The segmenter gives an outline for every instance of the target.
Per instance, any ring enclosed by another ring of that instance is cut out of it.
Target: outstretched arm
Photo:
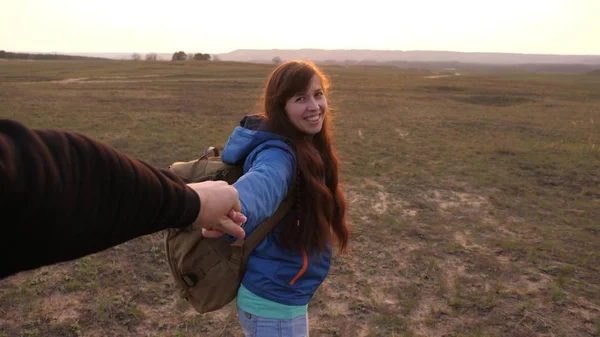
[[[198,185],[187,185],[168,170],[157,169],[141,161],[133,159],[100,142],[95,141],[83,135],[55,130],[32,130],[17,122],[9,120],[0,120],[0,210],[2,233],[0,241],[0,278],[22,271],[58,262],[67,261],[100,251],[140,236],[156,232],[171,227],[179,227],[210,222],[225,214],[237,203],[237,192],[230,186],[210,186],[204,190]],[[200,191],[204,191],[207,203],[220,204],[221,215],[206,209],[200,213]]]
[[[242,228],[249,234],[262,222],[273,215],[286,196],[289,188],[295,177],[295,163],[293,155],[287,150],[277,147],[269,147],[259,152],[255,157],[250,159],[250,168],[234,185],[239,192],[240,199],[242,207],[242,213],[247,216],[247,221]]]

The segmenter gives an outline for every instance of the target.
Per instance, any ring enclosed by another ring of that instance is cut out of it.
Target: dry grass
[[[373,67],[327,67],[334,84],[330,102],[335,107],[336,143],[343,159],[343,177],[350,204],[350,218],[354,232],[349,256],[336,256],[330,275],[310,304],[312,336],[600,336],[600,130],[600,77],[596,75],[548,75],[525,73],[464,73],[459,76],[430,78],[432,71]],[[70,61],[36,62],[0,62],[0,116],[24,121],[30,126],[63,128],[84,133],[103,140],[125,152],[159,166],[197,155],[204,146],[224,144],[231,129],[254,105],[262,83],[272,66],[227,63],[93,62]],[[213,314],[198,315],[175,297],[159,234],[143,237],[92,256],[17,275],[0,282],[0,336],[242,336],[231,305]]]

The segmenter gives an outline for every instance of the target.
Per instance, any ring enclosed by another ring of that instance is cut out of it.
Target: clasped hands
[[[245,232],[241,226],[247,219],[241,212],[241,205],[237,189],[224,181],[209,181],[205,182],[186,184],[198,194],[201,204],[200,211],[196,219],[192,225],[202,229],[203,236],[210,238],[216,238],[226,234],[232,235],[237,238],[245,238]]]

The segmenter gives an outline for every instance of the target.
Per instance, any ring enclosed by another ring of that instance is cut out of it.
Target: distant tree
[[[131,59],[135,61],[137,61],[141,60],[141,58],[140,54],[136,53],[134,53],[131,55]]]
[[[195,60],[199,61],[210,60],[211,57],[210,54],[196,53],[193,58]]]
[[[148,53],[147,55],[146,53],[145,60],[150,61],[156,61],[157,59],[157,54],[155,53]]]
[[[0,58],[7,58],[7,54],[6,51],[2,50],[0,50]]]
[[[274,64],[278,65],[282,63],[282,59],[278,56],[277,56],[273,58],[272,61]]]
[[[187,60],[189,61],[194,60],[194,53],[191,53],[187,54]]]
[[[172,61],[184,61],[187,59],[187,55],[186,53],[182,51],[177,51],[179,52],[175,52],[172,57]]]

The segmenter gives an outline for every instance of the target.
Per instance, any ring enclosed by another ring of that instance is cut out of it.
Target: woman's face
[[[327,101],[324,95],[319,76],[315,74],[305,92],[299,93],[288,99],[285,106],[285,110],[290,121],[299,131],[309,135],[315,135],[321,130],[323,123],[325,113],[327,109]]]

